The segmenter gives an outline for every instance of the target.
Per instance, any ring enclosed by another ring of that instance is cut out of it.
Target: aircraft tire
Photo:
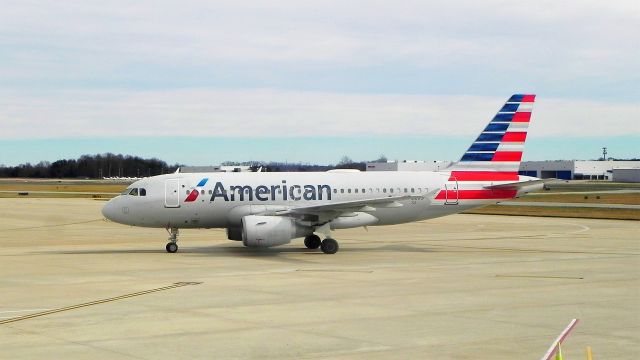
[[[167,243],[165,248],[168,253],[176,253],[178,250],[178,246],[177,244],[173,242],[168,242],[170,243]]]
[[[339,246],[337,241],[333,239],[329,238],[327,238],[322,241],[320,248],[326,254],[334,254],[339,250]]]
[[[304,245],[309,249],[318,249],[321,245],[321,240],[319,236],[314,234],[305,237],[304,241]]]

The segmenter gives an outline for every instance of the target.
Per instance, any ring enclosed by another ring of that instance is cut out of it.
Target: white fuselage
[[[483,183],[459,184],[449,180],[449,172],[348,172],[333,171],[329,172],[235,173],[179,173],[156,176],[139,180],[128,187],[145,189],[145,196],[121,195],[109,201],[103,212],[109,219],[129,225],[151,227],[208,228],[222,228],[239,226],[242,216],[297,207],[338,202],[373,199],[388,196],[407,196],[391,207],[364,208],[360,212],[375,216],[376,222],[346,222],[333,228],[356,227],[366,225],[384,225],[397,224],[438,217],[460,212],[472,208],[499,201],[495,199],[479,200],[458,200],[452,196],[446,200],[433,200],[436,192],[446,189],[481,188]],[[206,185],[197,186],[206,178]],[[193,198],[193,191],[197,191],[197,197]]]

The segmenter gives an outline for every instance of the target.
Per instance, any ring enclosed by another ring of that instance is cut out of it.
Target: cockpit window
[[[138,196],[138,188],[132,188],[130,192],[129,191],[129,195],[136,196]]]
[[[142,196],[146,196],[146,189],[144,188],[140,188],[139,191],[139,195]]]
[[[121,195],[125,195],[129,194],[129,193],[131,190],[132,189],[128,188],[124,190],[119,194]]]

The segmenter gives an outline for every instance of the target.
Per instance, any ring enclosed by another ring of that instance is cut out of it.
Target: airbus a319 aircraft
[[[179,229],[194,228],[226,228],[228,240],[242,241],[246,247],[272,247],[290,243],[292,239],[304,237],[304,245],[310,249],[320,248],[324,253],[335,254],[340,246],[331,234],[333,230],[361,227],[400,224],[448,215],[514,198],[524,193],[543,188],[542,180],[518,174],[535,95],[516,94],[510,97],[460,159],[445,170],[439,171],[383,172],[363,172],[351,170],[333,170],[325,172],[300,172],[174,173],[145,178],[133,183],[123,193],[109,201],[102,210],[104,217],[119,223],[136,226],[166,228],[170,235],[165,250],[170,253],[176,253]]]

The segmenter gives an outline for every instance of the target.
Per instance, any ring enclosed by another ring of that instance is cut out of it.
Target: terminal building
[[[558,160],[554,161],[526,161],[521,163],[519,174],[541,178],[554,178],[568,180],[609,180],[617,182],[640,182],[640,161],[616,161],[612,160],[602,161],[568,160]],[[412,161],[406,160],[402,161],[372,162],[366,164],[366,171],[436,171],[445,169],[453,162],[447,161]]]
[[[220,172],[251,172],[251,166],[239,165],[228,165],[230,166],[222,165],[217,166],[184,166],[179,168],[177,172],[184,173],[197,173]]]
[[[450,161],[426,161],[404,160],[402,161],[372,162],[366,163],[366,171],[438,171],[446,168],[453,163]]]
[[[559,160],[555,161],[526,161],[521,163],[519,174],[541,178],[554,178],[568,180],[604,180],[621,181],[614,178],[614,170],[619,176],[631,174],[635,171],[640,171],[640,161],[613,161],[615,160],[599,161],[569,160]],[[617,171],[615,171],[621,169],[626,169],[630,170],[623,174]]]

